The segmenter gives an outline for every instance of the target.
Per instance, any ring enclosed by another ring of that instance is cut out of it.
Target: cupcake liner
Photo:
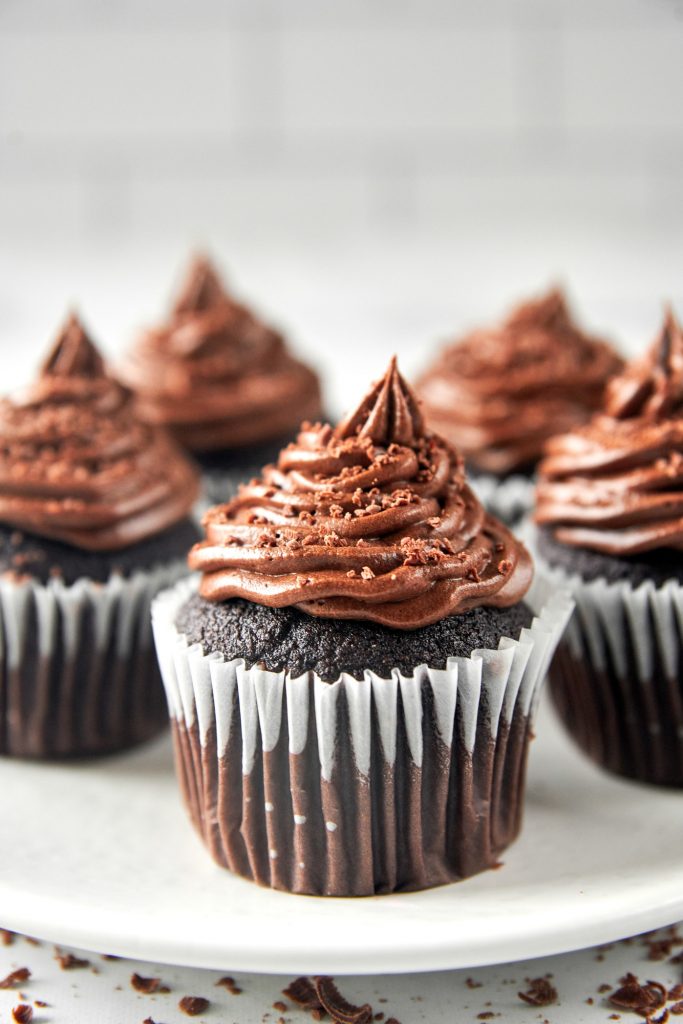
[[[494,865],[500,852],[515,838],[520,827],[528,740],[539,687],[573,605],[567,596],[536,585],[531,599],[538,615],[517,640],[503,636],[496,650],[477,650],[468,658],[451,658],[443,671],[423,666],[408,678],[395,669],[387,680],[367,671],[362,681],[344,674],[329,684],[310,671],[298,678],[253,667],[189,645],[173,624],[178,610],[193,592],[193,581],[185,581],[156,598],[152,613],[155,638],[172,721],[180,786],[194,825],[218,864],[262,884],[297,893],[356,896],[427,887],[463,878]]]
[[[537,558],[537,573],[551,586],[569,588],[577,607],[550,670],[550,688],[555,706],[571,736],[594,761],[613,772],[642,781],[683,787],[683,587],[675,578],[658,587],[649,581],[634,587],[627,581],[610,582],[603,578],[588,581]]]
[[[470,476],[469,482],[471,487],[487,510],[507,524],[513,525],[529,512],[534,503],[535,480],[522,474],[513,474],[501,480],[493,474],[477,473]]]
[[[165,725],[167,714],[151,635],[150,608],[153,597],[187,572],[180,561],[148,571],[140,571],[127,578],[114,573],[105,584],[82,579],[69,586],[56,578],[45,584],[30,579],[20,580],[4,575],[0,579],[0,753],[16,756],[51,757],[95,755],[121,749],[149,738]]]

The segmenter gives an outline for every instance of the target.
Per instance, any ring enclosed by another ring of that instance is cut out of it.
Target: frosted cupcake
[[[572,587],[578,610],[551,670],[552,692],[561,715],[573,737],[595,761],[614,772],[648,782],[683,786],[683,676],[682,671],[683,577],[683,334],[670,311],[650,352],[630,364],[608,387],[605,408],[584,427],[553,439],[540,466],[536,513],[539,573],[550,582]]]
[[[526,756],[536,693],[570,608],[562,595],[531,594],[532,567],[527,551],[505,526],[486,513],[465,482],[461,458],[449,444],[426,428],[416,399],[393,363],[352,414],[337,426],[311,425],[229,503],[210,510],[204,519],[206,537],[189,556],[202,581],[183,585],[159,597],[153,611],[155,636],[172,717],[179,779],[193,822],[218,864],[262,884],[299,893],[359,895],[423,888],[464,878],[493,865],[521,827]]]
[[[532,478],[547,438],[586,421],[601,404],[605,383],[623,365],[620,358],[605,341],[584,333],[572,320],[562,293],[555,289],[543,297],[518,307],[498,326],[476,330],[446,348],[416,384],[430,424],[463,452],[475,488],[487,507],[511,523],[532,504]]]
[[[2,632],[0,702],[0,753],[22,756],[51,757],[108,753],[147,739],[165,726],[165,703],[152,643],[149,616],[151,597],[185,573],[184,553],[198,532],[189,514],[198,491],[197,473],[164,431],[136,419],[131,395],[107,374],[103,361],[78,321],[70,317],[34,382],[22,395],[0,400],[0,627]]]
[[[253,313],[227,294],[213,267],[203,258],[194,259],[167,323],[143,333],[119,370],[122,378],[137,394],[139,413],[149,423],[166,427],[200,465],[207,498],[223,502],[234,492],[238,481],[251,478],[265,462],[273,459],[304,418],[317,418],[321,410],[320,389],[316,373],[292,356],[279,333],[262,323]]]

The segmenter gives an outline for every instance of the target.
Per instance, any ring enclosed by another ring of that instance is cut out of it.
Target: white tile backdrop
[[[346,389],[337,347],[373,353],[373,368],[394,347],[418,363],[433,340],[471,320],[497,314],[511,298],[558,277],[568,281],[588,321],[609,327],[625,345],[641,344],[653,331],[664,296],[683,304],[683,0],[117,0],[0,0],[0,346],[12,346],[17,377],[23,372],[22,355],[41,347],[68,300],[80,302],[105,346],[120,347],[137,323],[156,315],[189,245],[206,244],[224,260],[238,287],[293,330],[303,348],[316,353]]]

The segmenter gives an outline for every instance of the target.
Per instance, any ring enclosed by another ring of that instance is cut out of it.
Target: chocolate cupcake
[[[571,606],[563,596],[529,592],[532,570],[528,553],[505,526],[486,513],[464,480],[462,460],[448,443],[426,429],[416,399],[393,363],[353,413],[337,426],[305,424],[295,440],[229,503],[210,510],[205,517],[206,539],[192,550],[189,564],[201,573],[201,584],[187,583],[159,596],[153,610],[155,637],[171,712],[180,785],[195,826],[218,863],[261,884],[299,893],[352,896],[424,888],[460,879],[492,866],[520,828],[527,748],[536,693]]]
[[[319,417],[322,408],[317,374],[290,354],[281,335],[257,319],[252,312],[228,295],[211,264],[204,258],[195,258],[166,325],[145,331],[119,370],[123,380],[136,392],[140,416],[151,424],[165,426],[201,466],[206,496],[212,501],[226,501],[235,491],[238,482],[254,475],[264,463],[276,458],[281,446],[290,439],[302,419]]]
[[[0,400],[0,659],[0,753],[18,756],[49,757],[102,754],[142,742],[166,725],[165,703],[149,626],[149,610],[153,595],[185,574],[184,553],[198,532],[189,514],[198,492],[197,473],[163,430],[144,424],[134,416],[132,396],[107,374],[102,359],[74,316],[66,324],[33,384],[20,396]]]
[[[670,311],[650,352],[632,363],[608,385],[604,410],[583,427],[551,440],[539,469],[535,543],[539,556],[539,573],[550,582],[570,586],[578,609],[551,669],[551,689],[556,706],[571,735],[596,762],[615,773],[647,782],[683,786],[683,505],[683,334]]]
[[[461,449],[472,476],[472,484],[487,507],[509,523],[531,507],[533,492],[532,478],[546,439],[586,421],[600,405],[606,381],[623,365],[621,359],[606,342],[586,334],[574,324],[562,293],[555,289],[539,300],[531,301],[514,310],[500,326],[476,330],[446,348],[418,382],[417,389],[432,427]]]

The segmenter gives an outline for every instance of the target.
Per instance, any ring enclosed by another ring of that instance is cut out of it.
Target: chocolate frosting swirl
[[[540,299],[518,307],[499,327],[476,330],[446,349],[418,382],[418,392],[424,403],[426,415],[433,427],[458,446],[471,466],[498,474],[531,468],[541,455],[547,437],[583,422],[600,406],[605,383],[623,364],[608,343],[586,335],[572,321],[563,294],[555,289]]]
[[[607,388],[604,410],[583,427],[550,440],[546,457],[539,466],[536,521],[552,528],[557,539],[564,543],[618,556],[627,556],[662,548],[683,549],[683,333],[672,312],[668,309],[661,332],[647,354],[633,361]]]
[[[295,442],[282,451],[277,465],[269,465],[228,504],[213,508],[205,517],[206,540],[193,547],[189,566],[202,572],[200,594],[214,602],[239,597],[274,607],[293,605],[312,615],[333,618],[366,619],[398,629],[414,629],[481,605],[506,606],[519,602],[531,582],[532,569],[528,552],[499,521],[487,514],[464,480],[462,459],[449,444],[425,428],[417,398],[400,375],[394,358],[382,380],[374,385],[358,407],[337,426],[304,424]]]
[[[136,392],[140,413],[148,422],[166,425],[184,447],[198,452],[254,445],[293,433],[302,419],[320,416],[320,390],[316,374],[287,351],[282,336],[259,321],[250,311],[227,295],[215,271],[205,258],[197,258],[192,264],[167,325],[145,332],[120,368],[121,378]]]
[[[104,362],[76,317],[69,317],[32,386],[21,397],[0,399],[0,522],[86,550],[103,551],[125,548],[164,530],[189,514],[198,493],[197,473],[164,430],[144,424],[135,416],[133,395],[106,373]]]

